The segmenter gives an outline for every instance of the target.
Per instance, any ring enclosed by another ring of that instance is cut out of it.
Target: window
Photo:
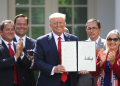
[[[44,0],[16,0],[15,5],[15,13],[16,11],[15,15],[22,14],[26,15],[28,17],[29,21],[29,28],[27,34],[27,36],[29,36],[35,39],[39,37],[40,36],[44,35],[45,33],[44,34],[45,29],[44,31],[45,27],[45,20],[44,22],[45,16],[45,11]]]
[[[59,4],[58,6],[59,12],[66,14],[66,24],[67,24],[66,26],[69,30],[70,33],[75,35],[77,36],[79,40],[85,40],[87,39],[87,35],[85,30],[85,26],[87,19],[87,0],[59,0],[58,4]]]
[[[31,37],[35,39],[38,37],[39,37],[50,32],[51,30],[49,26],[49,15],[55,12],[60,12],[66,14],[66,26],[69,30],[70,33],[75,35],[77,36],[79,40],[85,40],[87,39],[87,35],[85,29],[85,25],[88,19],[93,18],[95,18],[95,8],[94,3],[95,5],[95,0],[8,0],[9,5],[8,10],[9,8],[9,12],[8,19],[13,20],[16,15],[21,13],[26,15],[29,19],[29,29],[27,33],[27,36]]]

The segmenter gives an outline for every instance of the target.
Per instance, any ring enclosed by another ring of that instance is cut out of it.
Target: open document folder
[[[61,62],[64,67],[65,67],[66,71],[72,72],[73,71],[87,70],[88,71],[96,71],[96,48],[95,41],[63,41],[65,42],[61,42]]]

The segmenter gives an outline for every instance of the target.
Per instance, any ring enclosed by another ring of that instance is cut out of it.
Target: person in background
[[[37,86],[77,86],[77,72],[65,72],[65,69],[63,65],[61,65],[61,41],[76,41],[78,40],[76,36],[72,35],[73,34],[64,33],[64,30],[66,23],[65,21],[66,15],[61,13],[54,13],[49,16],[49,25],[52,31],[48,34],[41,37],[37,38],[36,43],[34,55],[33,54],[34,60],[34,65],[35,69],[40,70],[40,72],[37,83]]]
[[[69,33],[69,31],[65,26],[64,31],[64,32]]]
[[[31,57],[28,53],[28,52],[32,52],[35,46],[35,40],[27,36],[26,35],[26,34],[28,30],[28,26],[29,28],[28,23],[28,19],[25,15],[21,14],[17,15],[14,19],[15,31],[15,36],[13,40],[17,42],[19,42],[21,39],[23,42],[23,49],[24,53],[28,55],[32,62],[31,67],[33,66],[33,54]],[[34,71],[30,68],[26,69],[26,68],[23,70],[24,74],[24,80],[25,86],[35,86],[36,84],[35,80]]]
[[[96,86],[120,86],[120,32],[119,34],[118,30],[113,30],[109,32],[106,38],[106,50],[102,49],[100,51],[98,54],[96,61],[96,72],[91,72],[91,75],[94,77],[99,75],[98,81]]]
[[[2,37],[0,41],[0,86],[25,86],[23,76],[23,68],[29,68],[31,64],[31,60],[29,58],[23,51],[23,43],[21,40],[18,44],[14,42],[13,43],[13,39],[15,34],[14,23],[10,20],[5,20],[1,22],[0,29],[0,33]]]
[[[96,43],[96,58],[98,53],[99,51],[99,50],[103,48],[104,49],[106,49],[105,45],[106,47],[105,39],[102,39],[99,35],[102,29],[101,26],[100,21],[96,19],[89,19],[86,24],[86,32],[89,38],[89,39],[85,41],[95,41]],[[92,76],[90,73],[87,73],[89,72],[85,70],[81,70],[79,76],[78,82],[78,86],[96,86],[98,77],[99,76],[93,77]],[[87,80],[87,84],[86,82]]]

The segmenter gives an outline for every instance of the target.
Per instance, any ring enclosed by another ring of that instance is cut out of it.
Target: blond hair
[[[108,49],[107,41],[107,38],[113,33],[115,33],[118,37],[120,41],[120,34],[118,30],[116,28],[115,30],[111,30],[107,35],[106,40],[106,49],[108,52],[109,47]],[[118,47],[118,48],[120,52],[120,44]]]

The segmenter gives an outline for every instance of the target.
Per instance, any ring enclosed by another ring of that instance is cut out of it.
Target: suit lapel
[[[26,40],[25,45],[23,49],[24,53],[27,54],[27,49],[32,45],[29,45],[29,41],[26,36]]]
[[[13,44],[15,52],[16,52],[17,42],[16,45],[13,41]]]
[[[103,44],[101,38],[99,38],[98,45],[99,46],[99,50],[103,48]]]
[[[33,49],[34,49],[34,47],[33,43],[30,39],[30,38],[26,36],[25,48],[28,50]]]
[[[29,45],[30,43],[27,37],[26,36],[25,48],[27,49],[32,45]]]
[[[50,45],[54,54],[56,60],[59,65],[60,63],[58,52],[56,44],[53,36],[52,33],[50,33],[48,38],[48,42]]]
[[[70,39],[68,35],[69,34],[63,33],[64,35],[65,41],[70,41]]]
[[[29,40],[26,35],[26,40],[25,45],[23,50],[27,55],[27,50],[30,50],[32,45],[31,46],[31,41],[29,41]]]
[[[14,36],[13,41],[17,42],[16,38]]]
[[[8,48],[4,42],[2,40],[3,51],[7,53],[6,54],[10,57],[9,49]]]

